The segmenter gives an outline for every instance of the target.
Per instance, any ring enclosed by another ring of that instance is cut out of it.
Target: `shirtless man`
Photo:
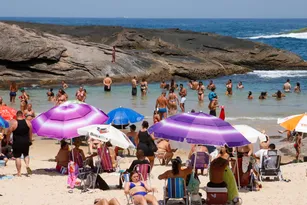
[[[215,90],[216,87],[212,80],[210,80],[209,85],[208,83],[207,89],[210,90],[214,88]]]
[[[132,96],[136,96],[137,94],[137,86],[138,86],[137,82],[137,78],[135,75],[131,81],[132,89]]]
[[[1,106],[5,106],[7,105],[3,102],[3,98],[1,97],[0,97],[0,104]]]
[[[157,98],[155,107],[157,111],[158,108],[158,112],[160,116],[160,118],[161,120],[167,118],[167,111],[168,101],[166,97],[166,93],[164,90],[161,95]]]
[[[171,88],[169,92],[168,99],[169,115],[173,115],[177,113],[177,102],[179,105],[179,101],[177,96],[174,92],[174,91],[173,87],[172,90]]]
[[[35,118],[35,112],[32,108],[32,104],[28,104],[27,107],[27,108],[24,112],[25,119],[30,121]]]
[[[113,46],[112,51],[112,63],[115,63],[115,52],[116,54],[115,46]]]
[[[205,87],[201,81],[200,81],[197,88],[198,95],[198,99],[199,101],[203,101],[204,99],[204,93]]]
[[[130,127],[130,133],[129,131],[126,135],[135,146],[135,140],[138,134],[138,132],[136,132],[136,126],[133,124],[132,124],[128,127]]]
[[[199,85],[199,84],[196,80],[192,80],[192,88],[193,90],[197,90],[197,89]]]
[[[240,81],[237,86],[237,89],[243,89],[244,87],[242,82]]]
[[[232,81],[230,78],[229,80],[226,84],[226,95],[232,95]]]
[[[104,91],[106,92],[110,92],[111,90],[112,80],[109,76],[109,74],[106,74],[106,79],[105,77],[103,82],[104,86]]]
[[[160,84],[160,88],[163,89],[165,89],[166,83],[164,80],[165,79],[163,79]]]
[[[284,84],[283,88],[285,92],[291,92],[291,88],[290,79],[287,79],[286,83]]]
[[[301,154],[302,139],[302,133],[300,132],[298,132],[296,136],[294,147],[296,151],[296,161],[299,162],[300,152]]]
[[[65,81],[62,81],[62,87],[65,91],[66,88],[68,88],[68,86]]]
[[[227,185],[224,180],[224,174],[225,170],[229,163],[229,161],[221,157],[218,157],[211,162],[210,167],[210,182],[208,182],[207,187],[227,187]]]
[[[168,165],[168,164],[172,158],[174,154],[172,153],[177,151],[177,149],[171,149],[171,147],[169,141],[169,140],[162,139],[158,142],[157,146],[158,150],[156,151],[159,153],[164,153],[164,155],[158,155],[158,158],[162,158],[163,160],[162,165]]]
[[[187,94],[187,90],[183,87],[183,84],[180,84],[180,90],[179,94],[181,98],[180,105],[180,109],[181,107],[182,112],[185,112],[185,103]]]
[[[86,97],[85,92],[82,86],[77,91],[75,95],[76,99],[81,102],[84,102],[85,100],[85,95]]]
[[[217,98],[213,98],[210,102],[208,106],[209,112],[210,110],[209,114],[213,116],[216,116],[216,108],[220,106],[218,106],[218,102]]]

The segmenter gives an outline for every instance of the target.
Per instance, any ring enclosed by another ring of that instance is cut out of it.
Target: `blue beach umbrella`
[[[130,123],[134,123],[142,121],[144,118],[144,116],[131,109],[127,108],[120,107],[113,110],[108,113],[109,118],[106,124],[122,125],[126,125]]]
[[[9,123],[5,120],[3,120],[5,119],[0,116],[0,127],[4,128],[8,128],[9,127]]]

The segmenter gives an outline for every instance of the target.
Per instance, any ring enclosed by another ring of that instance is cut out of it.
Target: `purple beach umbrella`
[[[41,114],[32,120],[33,132],[40,136],[57,139],[70,139],[79,136],[76,129],[90,125],[97,124],[102,124],[107,121],[108,117],[104,112],[88,104],[64,103],[64,104],[51,108],[50,110]]]
[[[167,139],[177,141],[183,142],[185,140],[189,143],[193,144],[222,146],[226,145],[230,147],[236,147],[246,145],[250,143],[245,137],[232,126],[228,123],[214,116],[200,112],[198,113],[184,113],[175,115],[165,119],[155,124],[148,129],[149,133],[154,133],[155,137]]]

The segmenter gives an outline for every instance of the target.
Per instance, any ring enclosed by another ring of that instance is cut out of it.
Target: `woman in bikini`
[[[28,108],[24,111],[24,115],[27,121],[28,120],[30,121],[35,118],[35,113],[33,109],[32,108],[32,104],[28,104],[27,107]]]
[[[10,86],[10,101],[11,103],[15,103],[15,100],[18,89],[16,83],[14,82],[12,82]]]
[[[226,84],[226,95],[232,95],[232,81],[230,78]]]
[[[159,122],[160,122],[161,119],[159,114],[158,111],[155,110],[153,114],[153,123],[155,124]]]
[[[20,110],[23,112],[26,110],[29,98],[28,94],[25,92],[24,88],[22,88],[21,91],[22,93],[20,97],[19,95],[20,103]]]
[[[148,203],[154,205],[158,205],[157,199],[152,195],[147,193],[150,192],[156,192],[158,191],[154,188],[149,187],[146,182],[141,181],[140,178],[139,173],[135,171],[133,171],[130,175],[130,182],[127,182],[125,185],[124,190],[125,194],[130,194],[135,205],[136,204],[143,205],[147,205]]]
[[[140,84],[141,95],[144,96],[147,94],[148,88],[148,84],[146,80],[144,79],[146,78],[143,78],[141,83]]]
[[[67,95],[63,89],[59,89],[58,95],[57,96],[56,105],[59,105],[65,102],[66,100],[67,102],[67,98],[66,95]]]
[[[169,108],[169,115],[173,115],[177,113],[177,102],[179,105],[179,101],[177,96],[174,92],[174,89],[171,89],[169,92],[168,98],[169,104],[168,102]]]
[[[201,81],[200,81],[197,88],[198,95],[198,99],[199,101],[203,101],[204,99],[204,93],[205,87]]]
[[[301,154],[302,137],[302,133],[301,132],[297,132],[296,138],[295,141],[294,147],[296,151],[296,162],[299,162],[300,152]]]
[[[54,101],[54,97],[53,88],[50,88],[46,94],[47,94],[48,100],[49,101]]]

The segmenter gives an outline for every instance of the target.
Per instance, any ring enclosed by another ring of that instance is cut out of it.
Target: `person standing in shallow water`
[[[15,99],[17,94],[18,88],[15,82],[12,82],[10,86],[10,95],[9,93],[10,97],[10,101],[11,103],[15,103]]]
[[[285,92],[291,92],[291,88],[290,79],[287,79],[286,83],[284,84],[283,89]]]
[[[226,95],[232,95],[232,81],[230,78],[226,84]]]
[[[138,86],[137,82],[137,78],[135,75],[131,81],[132,89],[132,96],[137,96],[137,84]]]
[[[115,57],[116,51],[115,46],[113,46],[112,51],[112,61],[110,62],[115,63]]]
[[[185,89],[183,86],[183,84],[180,84],[180,90],[179,94],[181,98],[180,103],[180,107],[182,112],[185,112],[185,104],[187,93],[186,87]]]
[[[104,86],[104,91],[106,92],[110,92],[111,90],[112,80],[109,76],[109,74],[106,74],[106,79],[105,77],[103,82]]]
[[[18,111],[16,115],[16,120],[12,120],[11,125],[11,126],[8,131],[7,136],[7,142],[9,142],[10,134],[13,133],[13,155],[15,159],[16,166],[17,172],[17,176],[21,177],[21,156],[23,155],[26,166],[26,170],[29,175],[33,173],[29,166],[30,161],[29,156],[29,148],[32,144],[32,126],[30,122],[30,121],[24,119],[22,111]]]

